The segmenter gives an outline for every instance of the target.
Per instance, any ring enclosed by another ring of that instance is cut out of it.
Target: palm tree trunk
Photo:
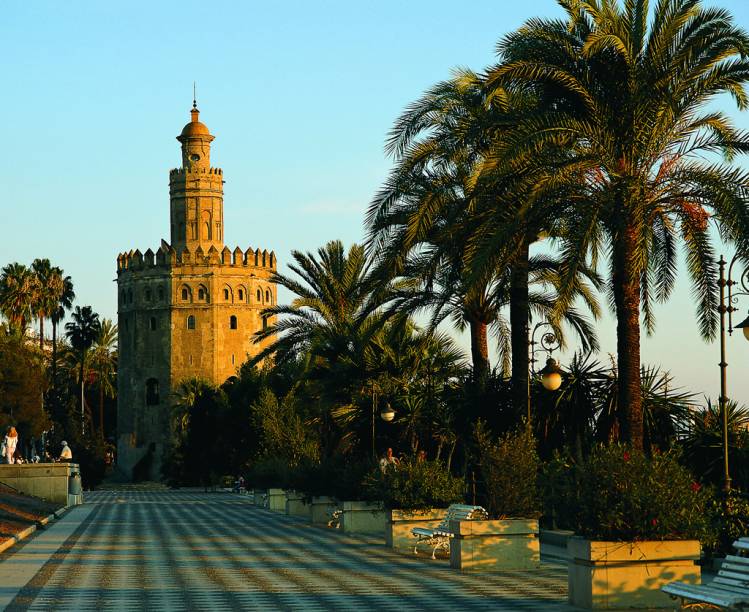
[[[84,382],[85,353],[81,353],[80,375],[81,409],[81,429],[82,435],[85,434],[84,413],[84,392],[85,394]]]
[[[510,285],[510,310],[512,377],[512,391],[513,405],[519,415],[527,415],[529,411],[529,356],[528,333],[529,301],[528,272],[529,262],[529,241],[525,240],[512,267]]]
[[[39,346],[41,351],[45,350],[44,349],[44,316],[40,314],[39,319]]]
[[[56,359],[57,355],[56,346],[57,337],[56,333],[57,329],[56,321],[53,317],[52,322],[52,379],[53,391],[56,387],[56,370],[57,364]]]
[[[99,388],[99,413],[100,429],[101,439],[103,440],[105,439],[104,424],[104,390],[103,386],[100,381]]]
[[[471,352],[473,367],[474,378],[477,382],[481,382],[485,381],[489,371],[489,363],[487,333],[487,324],[477,318],[472,318],[469,323],[470,328],[471,346]]]
[[[616,245],[614,256],[613,284],[617,321],[618,396],[618,411],[621,416],[621,429],[623,441],[630,443],[635,450],[643,450],[643,417],[641,399],[640,366],[640,277],[633,261],[632,255],[636,248],[636,229],[630,224],[626,224],[622,234]]]

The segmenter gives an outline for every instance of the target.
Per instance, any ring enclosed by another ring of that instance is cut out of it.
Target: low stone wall
[[[311,502],[308,507],[309,509],[309,517],[312,524],[321,525],[327,525],[332,519],[332,515],[335,510],[341,507],[337,501],[330,497],[323,496],[321,497],[313,497]]]
[[[266,508],[272,511],[284,513],[286,512],[286,493],[284,489],[269,488],[267,494]]]
[[[69,482],[72,474],[80,474],[79,464],[71,463],[40,463],[36,464],[10,465],[4,464],[0,465],[0,482],[9,486],[21,493],[43,499],[53,503],[58,503],[63,506],[75,505],[83,503],[83,497],[82,493],[75,495],[69,493]]]
[[[540,563],[540,549],[538,535],[538,521],[527,519],[450,521],[450,529],[455,535],[451,541],[450,550],[451,567],[462,570],[479,571],[496,571],[514,569],[530,569],[538,567]]]
[[[286,491],[286,498],[285,511],[287,515],[308,519],[310,513],[308,504],[305,503],[303,495],[295,491]]]
[[[381,505],[358,501],[343,501],[343,511],[341,519],[341,529],[344,533],[361,534],[376,534],[384,537],[385,528],[387,521],[387,515]]]

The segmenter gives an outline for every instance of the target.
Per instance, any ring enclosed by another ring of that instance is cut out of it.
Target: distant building
[[[170,204],[171,244],[163,241],[156,251],[130,251],[117,257],[119,353],[118,368],[118,466],[129,478],[138,464],[137,472],[159,480],[163,453],[169,438],[172,393],[182,380],[198,376],[219,385],[235,374],[248,355],[256,354],[263,347],[252,343],[252,334],[270,323],[261,317],[261,310],[276,303],[276,285],[269,280],[277,267],[273,251],[235,248],[232,252],[224,245],[223,170],[210,166],[210,147],[214,137],[199,119],[199,112],[194,102],[190,121],[176,139],[181,143],[182,167],[170,171]]]

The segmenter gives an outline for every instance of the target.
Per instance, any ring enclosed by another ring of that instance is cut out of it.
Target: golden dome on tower
[[[199,112],[194,101],[194,103],[191,112],[191,121],[185,125],[181,133],[180,137],[210,136],[209,128],[203,123],[198,120]]]

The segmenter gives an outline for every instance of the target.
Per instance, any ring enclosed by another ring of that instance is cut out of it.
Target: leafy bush
[[[478,447],[480,468],[484,486],[483,491],[484,503],[490,516],[501,518],[512,517],[519,518],[537,517],[540,513],[540,505],[537,480],[540,463],[533,434],[528,428],[523,428],[515,432],[506,434],[494,442],[485,425],[480,421],[475,428],[475,436]]]
[[[715,530],[711,519],[712,491],[696,483],[687,469],[680,465],[677,452],[656,453],[651,457],[622,445],[596,447],[589,457],[576,465],[565,466],[559,463],[546,473],[555,481],[547,484],[556,496],[556,514],[563,526],[591,539],[621,541],[684,539],[699,539],[705,546],[711,546],[715,539]]]
[[[719,555],[734,554],[732,544],[737,538],[746,536],[749,532],[749,501],[734,490],[727,495],[723,494],[721,498],[714,499],[712,505],[713,517],[717,535],[715,545],[710,552],[715,556]]]
[[[442,508],[464,501],[465,479],[453,476],[442,461],[430,461],[411,458],[402,460],[396,467],[388,469],[383,473],[379,467],[373,469],[364,480],[364,494],[367,499],[381,500],[387,509],[421,510],[433,508]]]
[[[308,461],[302,463],[292,471],[290,486],[295,490],[303,494],[308,500],[314,496],[329,496],[341,501],[351,501],[362,500],[366,498],[362,484],[366,475],[373,469],[372,461],[357,461],[342,457],[335,457],[316,463]]]
[[[291,470],[286,459],[275,457],[264,457],[255,462],[250,468],[247,475],[247,481],[248,487],[257,489],[280,488],[290,488],[291,480]]]

